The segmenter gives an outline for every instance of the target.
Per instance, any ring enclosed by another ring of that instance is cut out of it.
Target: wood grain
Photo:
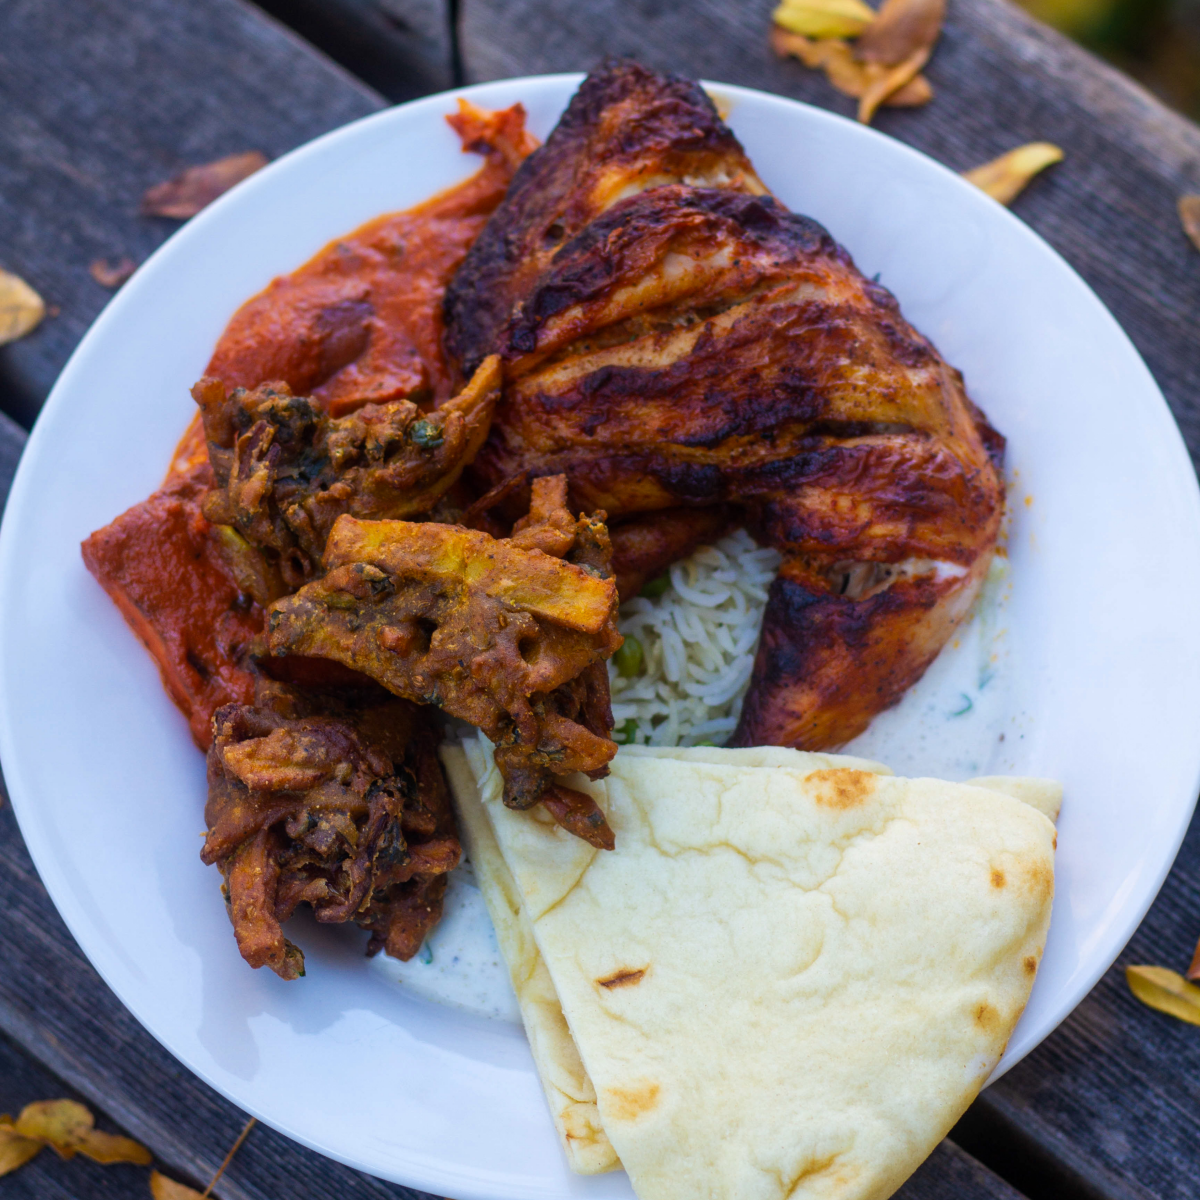
[[[0,412],[0,514],[3,511],[21,453],[26,440],[25,431],[2,412]]]
[[[257,0],[258,5],[391,101],[398,102],[450,88],[454,83],[454,55],[449,8],[442,0]]]
[[[106,1167],[80,1156],[65,1162],[48,1148],[0,1184],[5,1200],[54,1200],[85,1196],[90,1200],[127,1200],[131,1196],[148,1194],[146,1168],[120,1164]],[[42,1067],[9,1038],[0,1036],[0,1112],[15,1114],[33,1100],[67,1098],[87,1103],[86,1099],[65,1086],[60,1080]],[[123,1132],[101,1113],[97,1113],[97,1127],[108,1132]]]
[[[274,157],[321,133],[383,107],[381,98],[242,0],[183,3],[166,0],[4,0],[0,16],[0,265],[26,278],[43,296],[53,312],[30,336],[0,348],[0,405],[28,427],[67,357],[111,295],[91,278],[87,267],[96,258],[144,260],[179,224],[137,215],[143,190],[186,167],[252,148]]]
[[[1200,129],[1158,103],[1135,84],[1002,0],[950,0],[947,25],[927,73],[939,95],[924,109],[882,111],[876,127],[960,171],[1024,142],[1049,139],[1066,149],[1066,160],[1035,183],[1016,203],[1015,211],[1054,246],[1096,290],[1134,340],[1161,386],[1195,454],[1200,450],[1200,356],[1195,352],[1193,315],[1200,307],[1200,257],[1181,232],[1174,206],[1179,193],[1200,188]],[[607,54],[633,54],[652,67],[777,92],[852,116],[854,101],[833,91],[820,73],[772,55],[765,41],[773,0],[664,2],[660,0],[592,0],[586,5],[551,5],[542,0],[462,0],[460,48],[467,81],[589,68]]]

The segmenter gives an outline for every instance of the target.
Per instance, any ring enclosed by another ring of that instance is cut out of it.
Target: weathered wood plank
[[[381,108],[381,98],[242,0],[207,0],[202,4],[180,4],[170,0],[9,0],[0,7],[0,172],[0,265],[25,277],[55,310],[32,335],[0,349],[0,403],[27,427],[72,349],[111,295],[87,273],[93,259],[129,256],[140,263],[178,224],[137,215],[142,191],[188,165],[253,148],[274,157],[325,131]]]
[[[44,1150],[15,1174],[5,1177],[2,1187],[5,1200],[68,1200],[85,1197],[89,1200],[129,1200],[130,1196],[147,1194],[147,1168],[120,1164],[105,1167],[80,1156],[65,1162],[50,1150]],[[24,1105],[36,1100],[67,1098],[86,1102],[85,1098],[74,1093],[27,1055],[18,1045],[7,1038],[0,1036],[0,1111],[16,1115]],[[97,1127],[110,1132],[127,1132],[117,1129],[98,1112]]]
[[[895,1194],[896,1200],[971,1200],[990,1196],[993,1200],[1020,1200],[1022,1195],[948,1139],[943,1142],[900,1190]]]
[[[0,513],[2,513],[7,497],[26,438],[24,430],[2,412],[0,412]]]
[[[1194,350],[1192,314],[1200,307],[1200,258],[1181,235],[1174,207],[1176,195],[1200,185],[1200,129],[1168,110],[1123,76],[1001,0],[951,0],[945,33],[927,72],[939,94],[927,108],[882,111],[876,126],[957,169],[966,169],[1024,141],[1051,140],[1063,146],[1068,157],[1017,201],[1016,211],[1066,257],[1109,305],[1148,362],[1195,451],[1200,448],[1200,357]],[[540,0],[462,0],[460,48],[467,81],[588,68],[604,55],[632,53],[652,67],[778,92],[850,115],[854,102],[834,92],[820,73],[775,57],[765,43],[773,0],[734,4],[711,0],[672,5],[654,0],[593,0],[587,5],[547,5]]]
[[[255,0],[258,5],[391,101],[400,102],[454,86],[454,62],[449,5],[443,0]]]

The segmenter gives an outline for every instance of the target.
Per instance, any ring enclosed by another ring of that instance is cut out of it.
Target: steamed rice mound
[[[734,730],[750,680],[768,589],[780,563],[780,555],[773,549],[759,547],[745,530],[739,530],[670,567],[668,588],[659,597],[638,596],[621,607],[618,627],[623,636],[636,638],[645,652],[640,673],[632,677],[623,677],[609,661],[615,740],[627,744],[666,746],[724,743]]]

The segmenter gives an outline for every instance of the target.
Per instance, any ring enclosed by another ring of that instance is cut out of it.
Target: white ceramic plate
[[[343,232],[384,211],[408,207],[476,169],[442,119],[454,98],[439,95],[381,113],[317,140],[253,177],[180,230],[115,297],[70,360],[32,435],[7,507],[0,548],[0,755],[23,832],[47,888],[88,957],[132,1012],[180,1060],[242,1108],[304,1144],[374,1174],[463,1200],[631,1196],[624,1174],[578,1179],[564,1168],[520,1027],[421,999],[365,963],[358,931],[301,928],[310,974],[290,985],[240,962],[212,871],[198,862],[205,770],[148,657],[80,562],[79,541],[155,488],[193,408],[187,392],[237,305]],[[1200,776],[1200,658],[1193,598],[1200,593],[1200,495],[1182,442],[1154,382],[1124,334],[1083,282],[1019,220],[937,164],[868,128],[778,97],[722,86],[732,125],[767,183],[788,205],[825,223],[868,275],[878,272],[911,318],[965,374],[971,394],[1009,439],[1012,508],[1010,598],[960,639],[900,710],[879,721],[861,745],[912,771],[1025,772],[1065,781],[1052,935],[1030,1004],[1004,1060],[1009,1066],[1043,1038],[1085,994],[1131,936],[1169,869],[1192,811]],[[579,81],[564,75],[483,85],[465,93],[489,108],[523,101],[536,134],[546,135]],[[986,722],[955,724],[959,692],[984,694],[993,659],[1005,682]]]

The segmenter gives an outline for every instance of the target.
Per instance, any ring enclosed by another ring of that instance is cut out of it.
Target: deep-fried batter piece
[[[482,729],[496,745],[496,762],[505,780],[505,803],[522,810],[539,802],[552,778],[580,770],[598,779],[615,753],[605,660],[622,644],[615,627],[617,599],[603,514],[573,518],[565,508],[566,482],[561,477],[536,480],[530,514],[505,541],[460,526],[339,518],[325,548],[326,575],[271,607],[265,644],[271,655],[332,659],[371,677],[398,695],[439,708]],[[572,832],[589,829],[572,808]],[[605,825],[593,835],[598,845],[612,838]]]
[[[460,395],[426,416],[408,400],[363,406],[336,420],[306,397],[293,396],[285,384],[267,384],[248,392],[239,388],[229,393],[219,380],[205,376],[192,391],[201,409],[216,486],[204,501],[204,514],[216,527],[246,590],[265,604],[312,579],[334,521],[345,512],[363,519],[400,518],[428,512],[459,476],[485,439],[499,388],[498,358],[487,358]]]
[[[971,604],[995,546],[1004,507],[1001,438],[965,395],[962,378],[904,318],[890,293],[864,277],[824,229],[767,195],[741,148],[699,85],[623,62],[606,64],[587,79],[545,145],[528,158],[446,293],[447,344],[467,368],[493,352],[504,359],[505,385],[489,437],[471,471],[482,492],[526,476],[566,473],[574,503],[608,511],[614,535],[631,520],[629,585],[659,571],[690,545],[672,534],[680,509],[732,507],[760,540],[780,550],[786,561],[771,589],[751,686],[734,743],[829,748],[850,740],[919,678]]]
[[[383,949],[399,959],[410,959],[440,917],[447,872],[458,864],[462,852],[436,750],[438,736],[425,712],[372,686],[366,693],[307,692],[262,680],[255,705],[233,704],[217,710],[208,762],[209,798],[205,811],[208,833],[201,858],[221,868],[231,918],[241,954],[252,967],[268,966],[285,980],[304,974],[302,952],[284,937],[281,925],[302,902],[310,904],[319,922],[354,922],[371,933],[367,954]]]

